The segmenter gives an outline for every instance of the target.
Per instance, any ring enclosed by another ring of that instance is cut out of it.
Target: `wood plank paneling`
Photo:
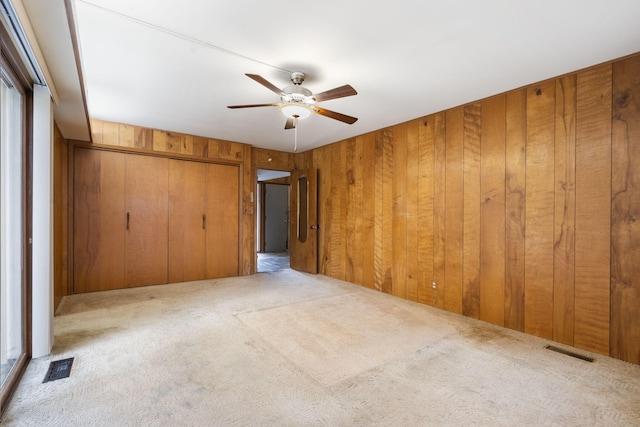
[[[362,215],[363,215],[362,222],[363,226],[362,231],[363,277],[363,282],[366,287],[374,288],[375,256],[375,200],[376,195],[375,190],[376,183],[375,156],[375,136],[372,132],[358,138],[363,140],[362,167]]]
[[[366,212],[363,205],[363,201],[365,198],[364,189],[363,166],[364,138],[359,137],[355,138],[354,155],[354,184],[353,188],[354,192],[353,197],[350,201],[353,211],[349,213],[354,217],[354,224],[355,228],[353,236],[354,245],[352,251],[354,282],[355,283],[363,286],[364,282],[363,259],[366,253],[363,249],[363,231]],[[367,198],[371,197],[369,192]]]
[[[446,111],[446,163],[445,196],[446,209],[445,214],[445,284],[444,288],[445,298],[444,308],[457,313],[462,313],[463,230],[463,211],[464,207],[463,192],[463,145],[464,111],[463,106]]]
[[[347,258],[346,251],[346,230],[347,226],[346,195],[347,179],[346,172],[346,144],[333,144],[331,147],[331,192],[332,207],[331,218],[332,218],[330,242],[332,257],[330,276],[341,280],[345,280],[345,270]]]
[[[575,132],[576,80],[575,74],[556,80],[556,102],[555,149],[555,198],[554,221],[554,291],[553,340],[572,346],[574,331],[575,251]]]
[[[611,64],[591,69],[577,74],[576,149],[576,230],[575,253],[575,328],[574,345],[591,351],[609,355],[610,298],[611,192]]]
[[[356,220],[358,216],[357,212],[359,208],[356,204],[357,200],[356,175],[356,170],[355,155],[356,143],[355,138],[345,141],[345,160],[344,158],[346,172],[345,176],[346,182],[346,197],[344,198],[345,206],[342,208],[345,215],[344,222],[344,235],[343,233],[345,255],[344,280],[357,284],[355,277],[355,265],[358,263],[356,257],[359,251],[358,244],[356,237]]]
[[[256,247],[255,243],[256,235],[256,218],[255,214],[256,186],[257,178],[256,173],[250,165],[252,164],[252,151],[250,145],[243,145],[243,163],[241,166],[242,182],[241,184],[243,188],[241,201],[242,205],[241,209],[243,216],[241,229],[239,231],[241,235],[242,245],[241,264],[240,275],[248,275],[256,273]],[[194,138],[194,153],[196,149],[196,138]]]
[[[124,147],[128,147],[130,148],[135,147],[135,127],[130,125],[122,124],[118,124],[118,145]]]
[[[505,161],[506,139],[506,94],[485,100],[482,107],[481,168],[481,180],[480,238],[481,242],[480,257],[480,319],[500,326],[504,326],[505,254]]]
[[[433,184],[434,192],[434,228],[433,245],[434,249],[433,270],[433,280],[436,284],[436,289],[432,289],[433,297],[433,305],[440,308],[445,308],[444,290],[445,278],[446,236],[446,190],[445,186],[446,180],[446,115],[443,113],[434,114],[434,180]]]
[[[611,259],[611,356],[640,365],[640,316],[638,312],[640,305],[640,212],[640,56],[613,64],[613,118],[612,141],[612,194]]]
[[[525,315],[524,332],[549,339],[552,339],[553,299],[553,237],[554,183],[555,83],[547,82],[527,89],[526,187],[525,276]]]
[[[168,133],[163,131],[157,130],[153,130],[153,150],[161,152],[168,152]]]
[[[382,209],[381,213],[382,217],[382,256],[381,263],[382,269],[381,273],[382,277],[382,291],[386,293],[392,293],[393,289],[393,185],[394,164],[393,159],[393,128],[388,128],[377,133],[382,142]]]
[[[332,150],[331,146],[327,146],[320,149],[318,154],[319,192],[319,221],[321,226],[320,230],[321,240],[318,248],[320,256],[320,262],[319,271],[323,274],[331,276],[331,249],[330,240],[332,233],[332,200],[331,196],[332,182],[332,175],[331,171],[332,159]]]
[[[481,164],[482,104],[476,103],[465,106],[464,114],[464,186],[463,190],[464,204],[463,271],[463,291],[462,314],[476,318],[480,318],[480,191],[481,179],[480,172]]]
[[[524,331],[524,309],[525,285],[524,280],[525,254],[525,203],[526,197],[525,190],[526,90],[522,89],[507,93],[506,108],[505,187],[505,265],[505,327],[520,331]]]
[[[433,298],[432,280],[435,280],[434,271],[434,239],[435,235],[434,226],[434,159],[435,129],[435,116],[430,116],[419,120],[419,179],[417,184],[418,190],[418,249],[418,290],[417,294],[418,302],[433,305]]]
[[[94,144],[103,144],[103,132],[104,122],[100,120],[94,119],[90,119],[91,131],[92,132],[91,139]]]
[[[394,126],[393,132],[392,151],[391,157],[393,162],[392,189],[392,243],[391,247],[392,251],[392,294],[404,298],[406,297],[407,253],[407,128],[407,123]]]
[[[197,157],[208,157],[208,146],[209,146],[207,138],[194,136],[193,139],[193,155]],[[251,149],[247,146],[248,150],[245,149],[245,152],[251,153]]]
[[[148,128],[134,127],[134,147],[140,149],[149,151],[153,150],[153,130]]]
[[[172,132],[167,132],[167,145],[166,151],[173,153],[183,153],[183,148],[186,144],[185,143],[185,137],[184,135]]]
[[[108,122],[104,122],[102,126],[102,143],[107,145],[120,146],[119,135],[120,124],[116,123]]]
[[[419,276],[418,267],[419,262],[418,253],[418,235],[419,231],[418,220],[419,212],[418,205],[419,201],[418,197],[419,179],[419,159],[420,161],[419,144],[420,120],[413,120],[407,124],[407,171],[406,192],[407,196],[406,217],[406,298],[412,301],[418,301],[418,280]]]

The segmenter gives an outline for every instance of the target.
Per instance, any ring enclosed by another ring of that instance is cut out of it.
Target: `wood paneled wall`
[[[640,364],[640,127],[640,55],[591,68],[296,155],[296,168],[315,167],[319,170],[319,271],[326,275],[576,347]]]
[[[254,202],[251,198],[251,192],[255,191],[255,176],[253,171],[252,152],[251,146],[245,144],[147,128],[92,119],[91,123],[93,144],[115,147],[139,153],[147,152],[173,156],[180,159],[210,160],[218,160],[225,163],[240,164],[242,172],[242,208],[243,215],[241,229],[242,240],[241,245],[242,255],[241,274],[246,275],[255,273],[256,269],[255,248],[254,244],[255,238]]]

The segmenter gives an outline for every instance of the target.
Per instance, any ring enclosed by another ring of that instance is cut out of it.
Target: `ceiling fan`
[[[317,102],[355,95],[358,94],[352,86],[348,85],[341,86],[330,90],[315,94],[301,85],[305,78],[305,74],[301,72],[292,72],[290,78],[293,85],[280,89],[259,75],[253,74],[245,74],[250,78],[261,84],[279,96],[281,100],[281,103],[239,105],[227,106],[231,109],[276,106],[280,108],[281,111],[287,118],[285,129],[291,129],[295,128],[298,120],[303,119],[309,116],[313,113],[321,115],[349,124],[355,123],[358,119],[350,116],[325,109],[316,105]]]

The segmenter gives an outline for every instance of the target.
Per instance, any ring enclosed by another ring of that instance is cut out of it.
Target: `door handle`
[[[313,225],[309,227],[312,229],[320,229],[320,225]]]
[[[130,214],[131,213],[127,212],[126,217],[126,230],[129,230],[130,226],[129,228],[130,220]]]
[[[206,229],[206,215],[203,214],[202,217],[202,228],[203,230]]]

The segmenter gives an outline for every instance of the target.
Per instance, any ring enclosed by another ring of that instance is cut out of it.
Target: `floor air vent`
[[[42,383],[44,383],[60,379],[69,377],[74,358],[70,358],[51,362],[47,373]]]
[[[544,348],[550,350],[570,356],[579,359],[589,362],[594,362],[594,359],[580,354],[557,347],[550,345],[548,345]]]

